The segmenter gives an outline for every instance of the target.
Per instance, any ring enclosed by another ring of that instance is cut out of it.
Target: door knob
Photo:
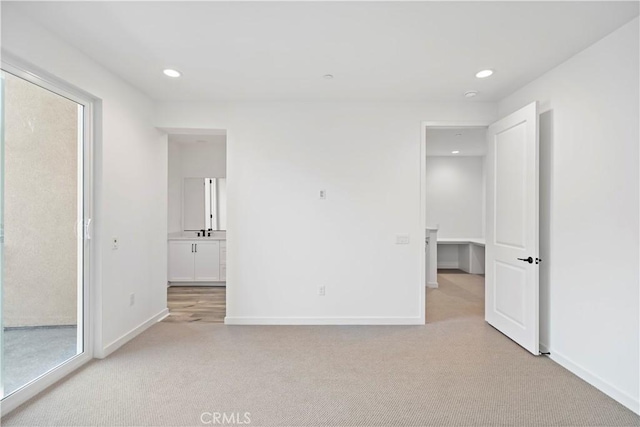
[[[527,257],[529,258],[516,258],[519,260],[530,263],[531,265],[533,262],[533,258],[531,257]]]

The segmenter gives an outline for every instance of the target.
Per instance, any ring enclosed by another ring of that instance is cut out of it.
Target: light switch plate
[[[409,235],[407,234],[397,234],[396,237],[396,244],[409,244],[410,240]]]

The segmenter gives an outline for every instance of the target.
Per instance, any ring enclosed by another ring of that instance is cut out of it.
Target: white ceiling
[[[462,128],[430,129],[426,129],[426,156],[484,156],[486,153],[486,128]],[[457,151],[461,153],[453,155],[452,151]]]
[[[479,95],[471,101],[497,101],[639,15],[637,2],[223,2],[3,2],[3,11],[18,8],[82,51],[156,100],[464,100],[462,94],[468,90],[479,90]],[[183,78],[172,80],[162,75],[161,70],[168,67],[183,71]],[[475,72],[485,68],[495,68],[495,76],[484,80],[475,79]],[[321,77],[329,72],[336,77],[329,81]]]

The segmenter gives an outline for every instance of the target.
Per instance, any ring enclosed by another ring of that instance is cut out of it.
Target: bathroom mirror
[[[207,230],[222,231],[226,230],[226,178],[185,178],[183,189],[183,231],[190,231]]]

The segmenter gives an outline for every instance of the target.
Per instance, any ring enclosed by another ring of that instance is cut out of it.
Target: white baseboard
[[[457,262],[438,262],[437,264],[437,268],[440,269],[459,269],[459,263]]]
[[[169,313],[168,307],[167,307],[141,324],[106,346],[104,348],[100,354],[95,354],[94,357],[101,359],[106,357],[110,354],[135,337],[140,334],[153,325],[167,317]]]
[[[168,282],[168,287],[178,286],[193,287],[197,287],[201,286],[204,287],[226,287],[226,282],[222,281],[222,282],[218,281],[216,282]]]
[[[586,369],[580,366],[568,358],[555,351],[551,351],[550,358],[554,361],[585,381],[598,389],[634,412],[640,415],[640,401],[632,397]]]
[[[439,286],[438,282],[427,282],[426,286],[429,288],[438,288]]]
[[[377,317],[373,318],[365,317],[327,318],[301,317],[287,317],[283,318],[277,317],[234,317],[226,316],[224,323],[228,325],[425,325],[424,319],[419,317]]]

